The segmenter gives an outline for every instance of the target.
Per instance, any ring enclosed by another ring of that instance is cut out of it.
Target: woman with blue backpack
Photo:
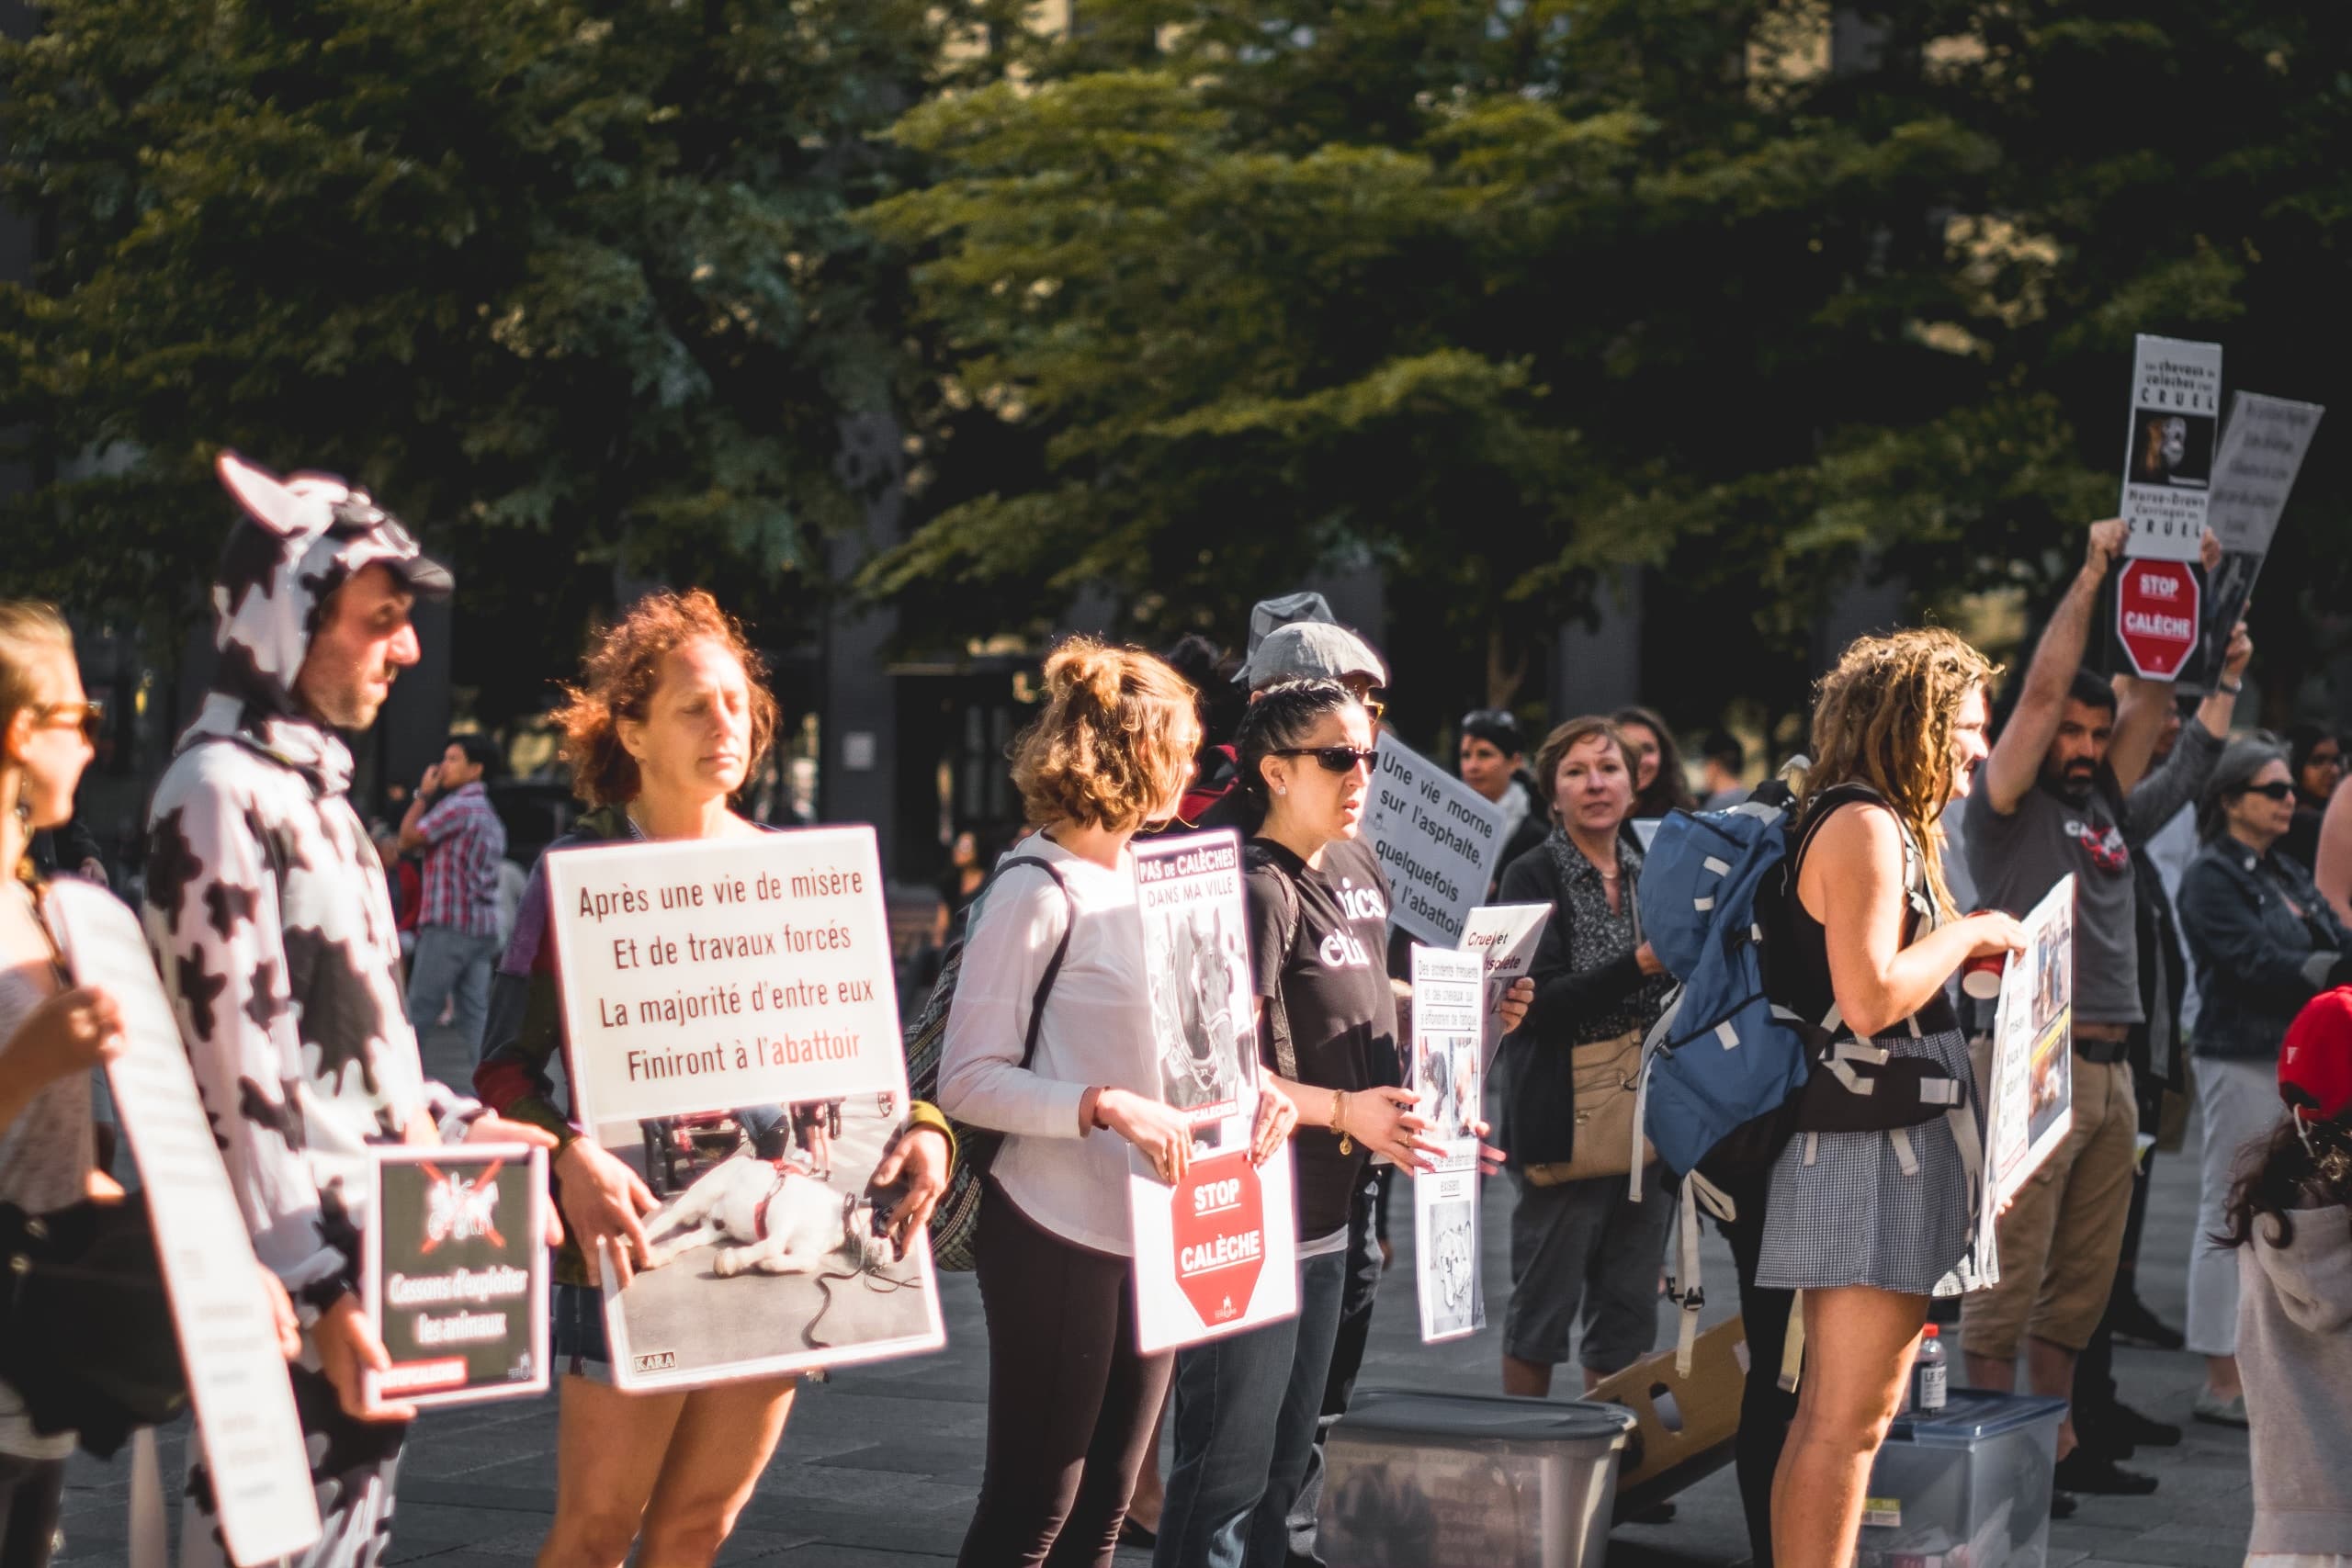
[[[1756,1283],[1768,1290],[1801,1292],[1804,1360],[1797,1410],[1777,1472],[1772,1498],[1772,1555],[1781,1564],[1842,1568],[1852,1562],[1871,1466],[1900,1404],[1932,1294],[1970,1251],[1973,1183],[1954,1116],[1926,1111],[1892,1125],[1875,1103],[1933,1080],[1962,1089],[1965,1105],[1977,1103],[1965,1037],[1943,992],[1948,979],[1969,958],[2018,952],[2023,945],[2019,922],[1997,911],[1956,918],[1941,873],[1939,818],[1987,753],[1984,684],[1995,670],[1971,645],[1946,629],[1925,628],[1857,639],[1821,683],[1813,724],[1814,763],[1804,784],[1781,930],[1766,937],[1774,955],[1773,1001],[1823,1022],[1832,1040],[1795,1104],[1794,1131],[1772,1167]],[[1889,1095],[1860,1093],[1847,1077],[1871,1079]]]

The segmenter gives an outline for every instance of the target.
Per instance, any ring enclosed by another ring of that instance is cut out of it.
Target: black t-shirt
[[[1352,1091],[1401,1083],[1396,1002],[1385,964],[1389,896],[1372,851],[1360,840],[1334,840],[1326,846],[1319,869],[1310,869],[1295,852],[1269,839],[1250,842],[1246,886],[1256,996],[1271,999],[1278,982],[1300,1083]],[[1309,1242],[1344,1227],[1369,1154],[1359,1138],[1345,1156],[1329,1127],[1329,1096],[1309,1093],[1300,1105],[1300,1126],[1295,1140],[1299,1238]],[[1271,1001],[1261,1012],[1261,1055],[1265,1065],[1280,1071]]]

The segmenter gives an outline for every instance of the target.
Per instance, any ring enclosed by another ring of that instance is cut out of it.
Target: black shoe
[[[2112,1315],[2111,1333],[2116,1341],[2129,1345],[2177,1351],[2185,1348],[2185,1337],[2181,1332],[2164,1323],[2135,1295],[2118,1304]]]
[[[1142,1526],[1130,1518],[1122,1520],[1117,1540],[1120,1545],[1133,1548],[1150,1549],[1156,1544],[1156,1531]]]
[[[2156,1476],[2123,1468],[2108,1458],[2079,1449],[2055,1466],[2055,1485],[2064,1492],[2109,1495],[2140,1496],[2154,1493],[2159,1486]]]
[[[1656,1503],[1629,1514],[1623,1521],[1630,1524],[1658,1525],[1672,1522],[1679,1508],[1671,1499]]]
[[[2118,1402],[2110,1407],[2103,1425],[2111,1441],[2127,1449],[2139,1447],[2167,1448],[2178,1446],[2183,1437],[2183,1428],[2151,1418]]]
[[[2072,1517],[2077,1512],[2078,1501],[2074,1495],[2063,1491],[2052,1491],[2050,1505],[2050,1517],[2054,1520],[2061,1520]]]

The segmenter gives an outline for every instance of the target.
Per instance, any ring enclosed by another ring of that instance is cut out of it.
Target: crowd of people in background
[[[1792,787],[1787,897],[1771,911],[1778,1002],[1824,1023],[1848,1072],[1815,1074],[1762,1155],[1735,1173],[1730,1237],[1751,1348],[1736,1458],[1757,1563],[1849,1562],[1870,1475],[1937,1300],[1957,1295],[1968,1382],[2065,1400],[2052,1496],[2155,1489],[2124,1461],[2182,1432],[2120,1398],[2112,1344],[2150,1341],[2206,1358],[2196,1419],[2254,1428],[2257,1511],[2250,1561],[2352,1562],[2352,1510],[2332,1464],[2352,1422],[2352,831],[2336,737],[2232,735],[2251,643],[2239,627],[2211,694],[2086,672],[2094,608],[2124,540],[2107,522],[2004,698],[1996,668],[1952,632],[1931,628],[1859,638],[1824,677]],[[895,1239],[921,1227],[957,1155],[947,1116],[1004,1138],[986,1174],[975,1253],[991,1372],[983,1479],[963,1563],[1107,1565],[1120,1543],[1149,1545],[1159,1568],[1316,1564],[1327,1438],[1350,1404],[1385,1266],[1385,1178],[1438,1152],[1406,1072],[1410,969],[1363,827],[1390,671],[1372,643],[1303,592],[1260,604],[1238,649],[1189,637],[1164,656],[1075,637],[1046,658],[1039,711],[1009,759],[1025,813],[1017,842],[973,824],[948,846],[930,941],[962,950],[933,1106],[918,1104],[876,1179],[904,1186]],[[362,1372],[388,1364],[355,1294],[371,1145],[494,1138],[548,1148],[557,1182],[553,1319],[560,1427],[548,1564],[711,1562],[786,1431],[796,1385],[782,1377],[652,1395],[613,1387],[598,1284],[647,1266],[647,1182],[577,1123],[555,1077],[566,1046],[543,875],[508,891],[490,742],[461,733],[372,838],[349,801],[350,751],[418,648],[410,606],[455,584],[369,497],[312,476],[288,483],[228,458],[221,476],[241,507],[215,592],[220,675],[153,797],[141,891],[146,931],[282,1324],[326,1531],[310,1563],[373,1563],[388,1542],[410,1409],[362,1398]],[[1692,778],[1669,720],[1642,705],[1566,718],[1536,740],[1515,708],[1480,705],[1445,725],[1461,780],[1500,815],[1491,897],[1550,908],[1530,974],[1506,995],[1485,1159],[1512,1192],[1498,1388],[1540,1399],[1572,1359],[1584,1392],[1654,1352],[1672,1195],[1634,1120],[1641,1047],[1674,989],[1639,912],[1650,826],[1670,812],[1737,807],[1756,784],[1738,737],[1704,734]],[[1297,1314],[1169,1355],[1137,1348],[1128,1153],[1172,1182],[1193,1156],[1187,1120],[1159,1099],[1130,846],[1138,836],[1222,825],[1241,833],[1261,1094],[1250,1154],[1295,1162]],[[557,847],[761,834],[731,804],[775,739],[776,706],[742,631],[703,592],[652,593],[600,633],[556,717],[583,815]],[[89,1087],[121,1023],[110,998],[67,985],[37,918],[40,880],[84,869],[53,843],[0,908],[0,1224],[66,1210],[107,1187]],[[2074,876],[2074,1130],[1999,1218],[2000,1282],[1964,1292],[1990,1018],[1955,987],[1962,965],[2021,950],[2020,915]],[[37,607],[0,604],[0,859],[35,863],[33,835],[64,828],[91,727],[62,620]],[[73,1434],[0,1349],[0,1568],[44,1562]],[[2171,1091],[2192,1080],[2203,1122],[2195,1233],[2143,1236],[2148,1172]],[[2145,1245],[2188,1250],[2186,1334],[2158,1322],[2132,1283]],[[469,1087],[427,1080],[416,1032],[445,1021],[479,1060]],[[198,1444],[182,1559],[221,1560]],[[746,1137],[794,1137],[745,1113]]]

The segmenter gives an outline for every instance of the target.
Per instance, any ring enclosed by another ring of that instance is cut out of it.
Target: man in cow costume
[[[224,453],[218,472],[244,513],[231,530],[213,590],[218,672],[151,805],[144,920],[223,1158],[259,1258],[283,1280],[304,1324],[302,1356],[290,1370],[324,1530],[305,1568],[366,1568],[389,1546],[395,1463],[412,1410],[365,1404],[361,1371],[390,1364],[356,1298],[371,1145],[431,1143],[465,1136],[550,1145],[543,1131],[484,1116],[480,1106],[424,1079],[415,1033],[404,1011],[400,951],[382,865],[346,796],[353,761],[337,732],[367,729],[400,671],[419,658],[408,611],[416,596],[446,597],[453,580],[364,494],[323,476],[277,478]],[[192,1443],[182,1562],[225,1562],[202,1445]]]

